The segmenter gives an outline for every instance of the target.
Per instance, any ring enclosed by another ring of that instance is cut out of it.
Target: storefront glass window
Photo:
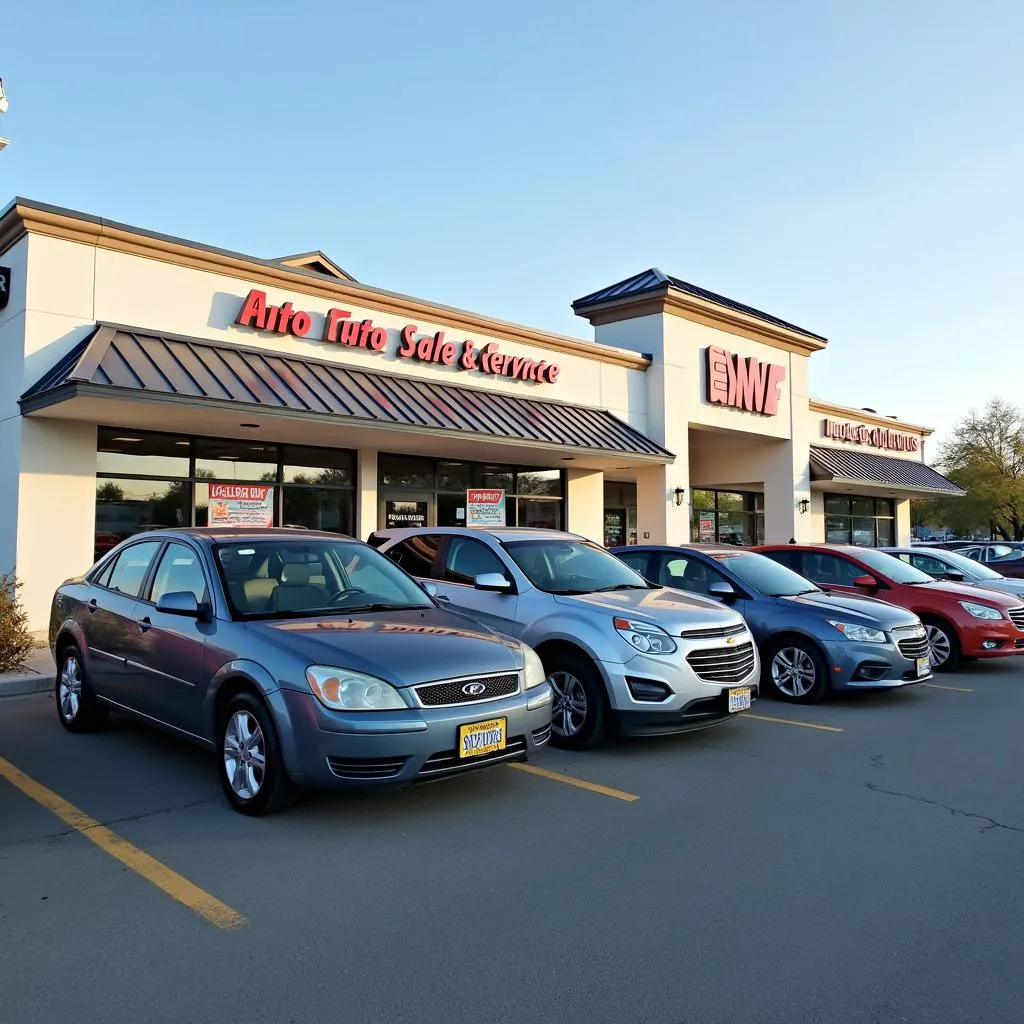
[[[378,461],[379,484],[383,487],[408,488],[424,488],[433,490],[435,478],[433,460],[420,458],[380,454]]]
[[[534,525],[559,529],[562,523],[564,482],[563,471],[445,460],[381,454],[378,459],[380,510],[379,514],[382,527],[425,525],[449,527],[467,524],[466,491],[472,488],[499,489],[506,491],[505,526]]]
[[[296,483],[305,485],[337,487],[351,487],[354,482],[354,457],[352,452],[340,450],[315,448],[300,448],[288,446],[283,449],[283,483]]]
[[[179,436],[148,433],[116,428],[106,428],[100,427],[98,433],[97,474],[121,474],[129,476],[184,477],[189,476],[190,440]]]
[[[730,544],[748,546],[764,543],[764,529],[763,494],[755,492],[722,492],[695,488],[692,495],[692,513],[691,540],[695,542]]]
[[[893,545],[895,541],[895,519],[894,502],[890,499],[856,496],[826,494],[824,500],[826,515],[826,540],[831,543],[846,544],[868,547]]]
[[[276,482],[278,475],[279,448],[275,445],[228,440],[200,439],[195,442],[196,470],[197,475],[220,481]]]
[[[158,528],[179,528],[191,524],[191,503],[190,484],[186,481],[167,481],[120,478],[97,481],[95,540],[95,559],[99,558],[127,537],[146,530]]]
[[[98,433],[95,556],[99,557],[129,535],[155,528],[176,528],[207,524],[210,520],[210,484],[243,482],[258,489],[243,500],[222,494],[214,498],[216,509],[228,522],[256,526],[269,522],[349,534],[354,533],[354,453],[337,449],[281,446],[259,442],[184,437],[100,427]],[[166,469],[180,479],[155,478]]]

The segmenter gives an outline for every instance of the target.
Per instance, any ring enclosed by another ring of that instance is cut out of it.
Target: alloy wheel
[[[82,686],[83,675],[81,666],[77,658],[73,655],[69,655],[64,662],[61,672],[58,696],[60,712],[66,722],[73,722],[77,715],[81,704]]]
[[[933,669],[938,668],[951,658],[952,646],[949,637],[943,629],[929,623],[926,627],[929,663]]]
[[[816,681],[817,671],[813,660],[806,651],[795,647],[781,648],[774,656],[771,663],[772,680],[777,689],[786,696],[797,698],[804,697],[812,691]]]
[[[580,680],[570,672],[559,671],[552,674],[548,680],[554,692],[554,698],[552,728],[557,735],[568,738],[576,735],[583,729],[587,716],[588,705],[586,692]]]
[[[266,762],[266,745],[263,733],[257,719],[247,710],[239,710],[232,715],[225,731],[223,758],[225,771],[232,790],[242,800],[251,800],[258,794],[264,783]]]

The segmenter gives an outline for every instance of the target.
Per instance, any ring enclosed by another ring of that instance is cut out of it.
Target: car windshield
[[[566,537],[508,542],[504,546],[513,560],[534,586],[543,591],[555,594],[582,594],[629,589],[651,589],[651,585],[638,574],[605,549],[587,541]]]
[[[216,560],[233,615],[243,619],[304,617],[308,616],[434,607],[432,600],[407,573],[375,550],[356,541],[287,538],[220,544],[214,547]]]
[[[856,557],[870,568],[885,576],[896,584],[919,584],[935,582],[931,576],[909,565],[892,555],[874,549],[858,548],[856,552]]]
[[[941,557],[935,556],[938,560],[946,564],[951,568],[961,571],[969,579],[976,579],[992,580],[1005,578],[1000,574],[981,563],[954,551],[942,551]]]
[[[759,553],[745,551],[734,553],[730,552],[716,553],[713,557],[753,589],[768,596],[778,597],[820,592],[820,588],[790,569]]]

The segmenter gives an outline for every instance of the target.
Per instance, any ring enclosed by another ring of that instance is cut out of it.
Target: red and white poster
[[[210,483],[209,488],[209,510],[208,521],[211,526],[241,526],[267,528],[273,526],[273,487],[268,485]]]
[[[496,489],[471,489],[467,491],[466,524],[470,527],[506,526],[505,491]]]

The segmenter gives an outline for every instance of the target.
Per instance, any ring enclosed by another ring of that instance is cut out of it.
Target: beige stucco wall
[[[568,507],[567,530],[581,535],[599,544],[604,542],[603,528],[604,498],[604,473],[599,471],[569,469],[566,475]]]

